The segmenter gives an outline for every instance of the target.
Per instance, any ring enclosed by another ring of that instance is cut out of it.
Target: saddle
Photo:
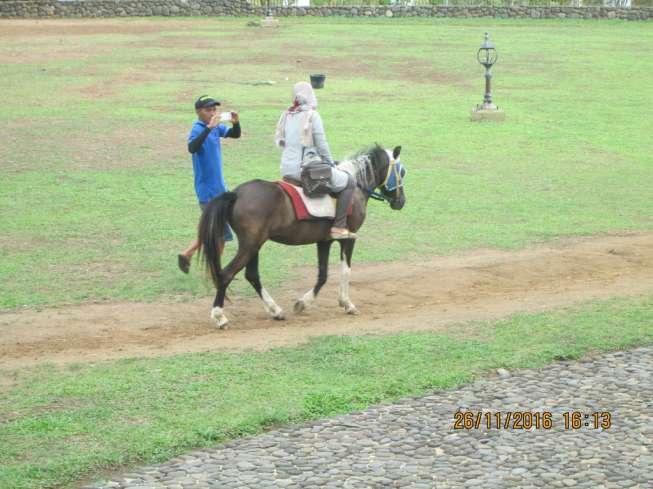
[[[336,199],[329,194],[325,194],[319,197],[308,197],[305,193],[300,182],[291,178],[284,177],[283,181],[277,181],[276,184],[287,194],[291,201],[295,212],[296,220],[327,219],[332,220],[335,216]]]
[[[336,216],[336,199],[333,195],[327,194],[320,197],[309,197],[304,193],[301,182],[291,178],[283,177],[283,181],[277,181],[276,183],[289,197],[294,209],[296,217],[298,221],[304,221],[314,219],[324,219],[333,220]],[[353,197],[347,209],[347,216],[351,215],[353,207]]]

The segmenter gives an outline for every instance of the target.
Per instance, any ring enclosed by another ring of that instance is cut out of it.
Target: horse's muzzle
[[[394,199],[390,201],[390,207],[394,210],[401,210],[405,204],[405,198],[403,195],[398,199]]]

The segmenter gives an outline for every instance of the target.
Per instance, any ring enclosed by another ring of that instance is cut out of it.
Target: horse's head
[[[358,186],[371,198],[388,202],[392,209],[399,210],[403,208],[406,200],[404,190],[404,180],[406,173],[406,169],[399,159],[401,147],[397,145],[392,152],[383,148],[377,144],[371,148],[341,163],[342,168],[354,175]]]
[[[402,146],[398,146],[393,149],[391,154],[389,150],[383,150],[386,154],[388,161],[385,173],[386,173],[383,183],[378,187],[384,199],[388,201],[392,209],[397,210],[402,209],[405,203],[404,180],[407,170],[400,161],[399,157]]]
[[[377,145],[371,150],[370,155],[371,160],[374,171],[374,183],[371,189],[369,189],[370,196],[375,199],[387,201],[393,210],[399,210],[403,208],[406,200],[404,190],[404,180],[406,173],[406,168],[400,161],[399,157],[401,150],[401,146],[395,147],[392,152]],[[379,193],[373,191],[378,188]]]

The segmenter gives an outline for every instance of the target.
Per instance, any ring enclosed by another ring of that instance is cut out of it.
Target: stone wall
[[[93,0],[71,1],[43,0],[0,0],[0,18],[94,17],[155,16],[264,16],[265,7],[255,7],[245,0]],[[653,7],[644,7],[627,9],[610,7],[529,7],[525,6],[505,7],[488,7],[400,6],[339,6],[335,7],[276,7],[271,9],[276,16],[333,16],[440,17],[490,17],[513,18],[614,18],[633,20],[645,20],[653,18]]]

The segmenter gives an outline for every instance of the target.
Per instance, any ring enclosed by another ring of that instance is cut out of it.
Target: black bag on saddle
[[[332,168],[330,164],[324,162],[318,153],[311,149],[305,151],[302,159],[301,172],[301,182],[304,193],[309,197],[319,197],[328,193],[331,191],[330,184]]]

